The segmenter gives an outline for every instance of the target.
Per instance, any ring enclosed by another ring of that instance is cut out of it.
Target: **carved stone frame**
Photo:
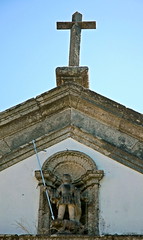
[[[43,175],[44,173],[45,180],[48,186],[54,186],[58,187],[61,183],[62,174],[66,173],[71,175],[73,184],[80,189],[82,193],[87,195],[87,199],[88,199],[87,203],[83,203],[83,215],[81,221],[86,226],[88,235],[98,235],[99,233],[98,215],[99,209],[99,197],[98,199],[99,191],[99,183],[103,176],[103,170],[98,170],[95,163],[90,157],[83,153],[78,151],[69,151],[65,151],[59,152],[53,155],[47,159],[44,163],[42,167]],[[43,190],[43,186],[40,171],[36,171],[35,174],[36,177],[39,182],[40,190],[39,214],[38,219],[38,234],[46,233],[51,235],[50,231],[50,227],[51,217],[50,210],[45,196],[45,192]],[[55,216],[57,214],[54,205],[53,207]]]

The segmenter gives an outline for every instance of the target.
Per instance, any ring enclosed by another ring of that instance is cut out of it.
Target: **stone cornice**
[[[124,106],[107,98],[96,93],[90,90],[73,83],[67,83],[59,87],[53,89],[40,95],[25,102],[0,113],[0,126],[3,127],[8,124],[10,124],[11,131],[16,131],[19,129],[26,127],[22,125],[18,125],[17,128],[11,128],[11,124],[17,120],[19,123],[21,119],[26,121],[27,125],[32,125],[36,122],[41,120],[41,118],[46,117],[53,114],[57,111],[61,111],[65,108],[72,107],[81,111],[86,114],[99,120],[110,126],[110,125],[119,129],[124,132],[128,133],[129,135],[133,135],[143,140],[143,133],[142,126],[143,128],[143,114],[139,113],[127,108]],[[0,138],[4,134],[0,133]],[[6,134],[7,130],[3,133]],[[141,131],[138,132],[139,128]],[[23,118],[27,117],[28,119]]]
[[[64,85],[60,86],[33,99],[31,99],[4,112],[0,113],[0,153],[1,157],[0,164],[0,170],[4,169],[34,154],[30,141],[34,139],[38,140],[39,150],[53,145],[69,137],[70,137],[126,165],[140,172],[143,172],[143,165],[142,161],[143,157],[143,115],[127,108],[98,94],[73,83],[67,83]]]
[[[143,235],[115,235],[95,236],[73,235],[64,235],[54,236],[36,235],[8,235],[4,234],[6,235],[0,235],[0,240],[64,240],[79,240],[77,239],[82,240],[143,240]]]

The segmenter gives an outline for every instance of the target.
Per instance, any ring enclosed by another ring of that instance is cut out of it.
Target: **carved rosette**
[[[81,194],[81,201],[82,213],[80,221],[85,227],[85,234],[92,235],[98,235],[98,214],[99,206],[98,202],[99,188],[99,183],[103,176],[104,175],[102,170],[97,170],[96,164],[90,157],[85,154],[81,152],[75,151],[63,151],[55,154],[46,160],[42,167],[43,172],[47,186],[52,186],[50,187],[56,188],[60,185],[62,181],[61,181],[63,174],[70,174],[72,178],[72,183],[80,190]],[[43,190],[42,181],[40,171],[35,171],[35,176],[39,182],[40,190],[40,202],[39,211],[38,226],[38,230],[39,234],[45,233],[51,235],[50,228],[51,218],[48,204],[45,197],[45,193]],[[57,217],[57,213],[56,206],[52,205],[55,217]]]

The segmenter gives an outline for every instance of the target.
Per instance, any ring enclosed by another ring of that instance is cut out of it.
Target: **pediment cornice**
[[[142,114],[138,113],[123,106],[90,90],[73,83],[66,83],[66,84],[53,89],[47,92],[5,111],[0,114],[1,119],[0,124],[0,145],[1,153],[0,168],[1,170],[18,162],[34,154],[31,145],[31,140],[36,139],[39,146],[39,150],[57,143],[70,137],[116,160],[141,172],[143,172],[143,167],[142,163],[143,155],[143,118]]]

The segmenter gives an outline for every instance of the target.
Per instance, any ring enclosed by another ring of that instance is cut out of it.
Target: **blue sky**
[[[64,0],[0,0],[0,84],[1,88],[0,101],[0,111],[3,111],[22,102],[34,97],[57,86],[56,83],[55,71],[56,67],[68,66],[69,44],[69,40],[70,34],[69,30],[61,31],[56,29],[56,21],[71,21],[72,14],[77,11],[83,13],[83,20],[88,21],[97,20],[97,30],[82,30],[80,65],[89,67],[90,89],[131,109],[143,113],[143,0],[74,0],[70,1]]]

